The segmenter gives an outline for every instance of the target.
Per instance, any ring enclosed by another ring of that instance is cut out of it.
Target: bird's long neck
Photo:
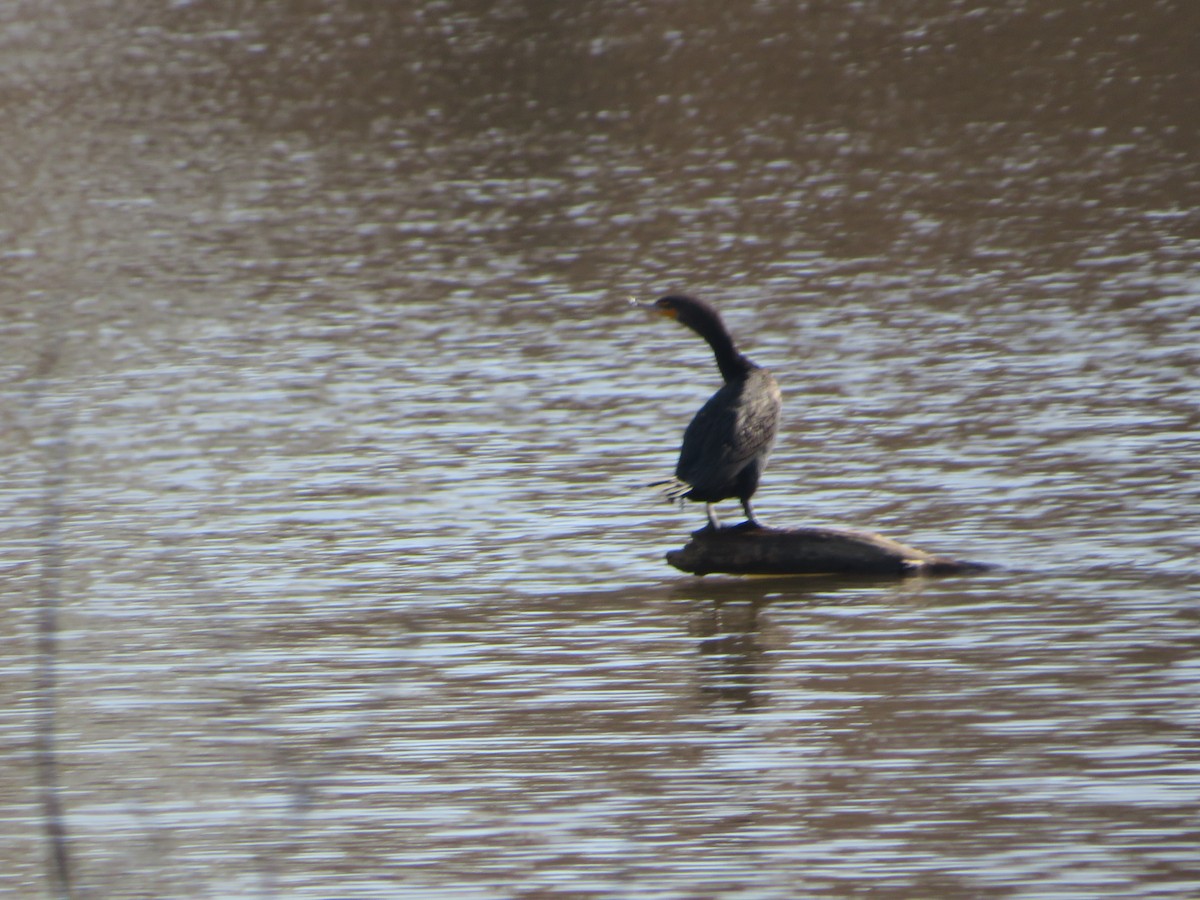
[[[744,377],[757,366],[738,351],[731,337],[725,329],[719,325],[713,328],[707,328],[701,333],[713,350],[718,368],[724,380],[728,383]]]

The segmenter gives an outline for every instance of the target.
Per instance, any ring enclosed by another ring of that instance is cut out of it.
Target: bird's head
[[[679,295],[669,295],[659,298],[653,305],[653,309],[659,314],[674,319],[705,336],[715,328],[723,330],[717,310],[711,305],[695,298]]]
[[[714,351],[718,367],[727,382],[744,376],[756,367],[751,361],[739,353],[716,308],[707,302],[683,295],[668,295],[656,300],[652,307],[656,313],[672,318],[691,329],[705,339]]]

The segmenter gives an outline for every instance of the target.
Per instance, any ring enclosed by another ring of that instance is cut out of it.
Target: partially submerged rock
[[[849,529],[815,527],[788,529],[738,526],[718,529],[706,528],[694,533],[686,547],[666,553],[666,560],[677,569],[697,575],[716,573],[744,575],[872,575],[959,574],[987,570],[988,565],[935,556],[874,533]]]

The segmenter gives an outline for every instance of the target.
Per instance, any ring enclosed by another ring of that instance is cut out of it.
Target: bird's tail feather
[[[673,503],[682,501],[686,495],[693,487],[677,478],[672,478],[666,480],[654,482],[647,486],[654,488],[659,488],[661,493],[668,502]]]

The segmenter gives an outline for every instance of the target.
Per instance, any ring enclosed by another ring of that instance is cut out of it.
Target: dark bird
[[[715,308],[706,302],[686,296],[664,296],[654,303],[655,310],[684,324],[705,339],[711,347],[725,384],[701,407],[685,431],[674,480],[665,492],[671,500],[682,499],[705,503],[710,528],[720,528],[713,506],[718,501],[736,497],[742,504],[747,520],[742,527],[759,527],[751,503],[777,434],[782,395],[772,375],[740,353]]]

